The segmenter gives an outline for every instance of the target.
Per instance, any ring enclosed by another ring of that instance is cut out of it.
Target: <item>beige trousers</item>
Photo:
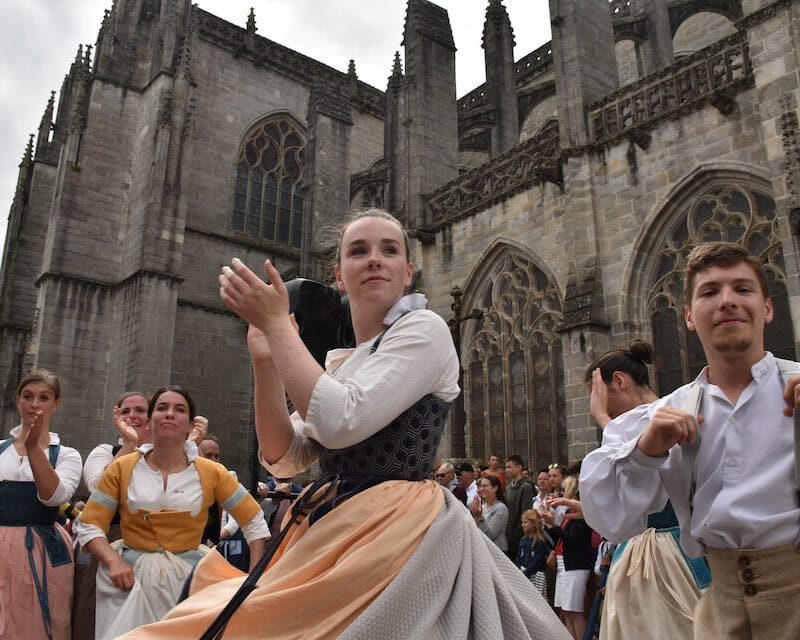
[[[800,552],[796,552],[792,544],[774,548],[729,550],[707,549],[707,557],[712,573],[712,586],[704,593],[695,611],[694,640],[797,640],[800,636]]]

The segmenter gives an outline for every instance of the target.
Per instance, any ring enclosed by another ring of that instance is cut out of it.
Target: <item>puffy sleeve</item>
[[[637,448],[638,439],[649,423],[651,416],[663,401],[642,405],[618,417],[604,427],[602,446],[588,454],[583,460],[580,477],[581,500],[584,516],[589,525],[613,543],[619,543],[642,532],[647,526],[647,517],[649,513],[660,511],[666,504],[667,496],[662,487],[659,470],[668,458],[651,458]]]
[[[86,505],[77,522],[77,533],[79,543],[83,546],[95,538],[104,537],[107,533],[113,518],[119,508],[120,494],[121,466],[118,458],[107,467],[95,489],[91,493]]]
[[[296,413],[291,416],[294,429],[293,441],[282,459],[265,467],[276,476],[289,477],[307,468],[317,458],[308,440],[313,439],[329,449],[340,449],[354,445],[377,432],[427,394],[433,394],[449,402],[458,395],[458,360],[450,332],[445,322],[434,311],[418,310],[404,315],[384,333],[377,351],[367,354],[370,345],[361,345],[351,357],[358,360],[358,367],[346,362],[333,372],[327,371],[318,379],[311,397],[305,422]]]
[[[82,464],[82,460],[78,451],[70,447],[61,445],[55,469],[56,473],[59,478],[59,483],[56,489],[52,495],[47,501],[39,499],[45,506],[59,506],[70,500],[77,488],[81,478]]]
[[[108,444],[100,444],[93,449],[89,454],[84,464],[83,473],[83,477],[87,488],[91,493],[96,488],[107,466],[112,462],[114,458],[112,445]]]

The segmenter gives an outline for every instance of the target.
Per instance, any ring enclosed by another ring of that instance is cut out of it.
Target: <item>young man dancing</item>
[[[689,254],[685,276],[685,323],[701,340],[708,364],[695,381],[654,402],[624,414],[605,426],[602,446],[584,459],[580,481],[583,511],[589,524],[613,542],[620,542],[644,530],[648,513],[658,512],[670,498],[681,525],[681,545],[691,556],[707,554],[713,581],[695,610],[694,637],[700,639],[800,638],[800,591],[796,583],[800,570],[800,511],[795,478],[796,438],[792,412],[800,403],[800,364],[778,361],[764,349],[764,327],[774,316],[761,263],[738,244],[717,242],[698,246]]]

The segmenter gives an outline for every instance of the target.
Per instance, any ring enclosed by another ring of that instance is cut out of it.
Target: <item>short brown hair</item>
[[[756,275],[764,297],[769,297],[767,282],[762,263],[758,258],[750,254],[745,247],[736,243],[719,241],[701,244],[692,249],[688,256],[684,276],[684,292],[685,302],[688,307],[691,303],[695,276],[699,273],[715,266],[724,267],[732,266],[741,263],[745,263],[751,267]]]
[[[61,386],[60,381],[56,375],[46,370],[32,370],[25,375],[21,380],[17,388],[17,397],[20,396],[24,388],[30,384],[42,383],[48,386],[53,393],[56,400],[60,400],[61,390]]]

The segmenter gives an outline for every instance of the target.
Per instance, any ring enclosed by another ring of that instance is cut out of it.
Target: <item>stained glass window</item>
[[[300,127],[286,117],[273,117],[260,122],[248,135],[239,153],[235,179],[232,228],[252,236],[270,240],[299,249],[302,239],[303,193],[303,177],[306,160],[306,140]]]
[[[512,250],[500,255],[488,278],[483,278],[473,298],[484,304],[484,318],[465,348],[466,386],[469,395],[467,405],[468,454],[484,461],[489,454],[502,457],[519,454],[532,469],[546,465],[556,459],[566,460],[566,418],[561,338],[555,329],[562,315],[560,298],[553,283],[544,272],[529,259]]]

